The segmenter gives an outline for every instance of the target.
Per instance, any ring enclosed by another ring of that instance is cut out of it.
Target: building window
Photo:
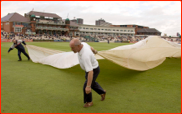
[[[21,24],[25,26],[23,27],[28,27],[28,23],[23,23]]]
[[[82,28],[85,29],[85,27]]]
[[[130,30],[127,31],[130,32]]]
[[[133,32],[133,30],[130,31]]]
[[[40,19],[44,19],[45,17],[44,16],[40,16]]]
[[[19,27],[15,27],[15,32],[22,32],[22,29]]]
[[[112,30],[115,31],[115,29]]]
[[[21,23],[19,22],[17,22],[16,25],[21,25]]]
[[[6,25],[9,25],[9,22],[7,22]]]
[[[31,32],[31,30],[29,29],[27,29],[27,32]]]
[[[126,32],[126,30],[123,31]]]
[[[90,28],[90,30],[93,30],[93,28]]]

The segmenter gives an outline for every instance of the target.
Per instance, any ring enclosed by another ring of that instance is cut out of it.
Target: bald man
[[[97,82],[95,82],[99,74],[100,70],[98,62],[95,57],[94,54],[98,53],[97,52],[94,48],[90,47],[87,43],[83,42],[81,42],[76,38],[75,38],[70,41],[70,47],[73,52],[76,53],[78,52],[78,57],[81,68],[85,71],[85,76],[86,80],[83,87],[84,97],[84,108],[89,107],[93,105],[92,98],[92,94],[91,89],[92,89],[98,93],[100,96],[101,94],[101,100],[102,102],[105,98],[106,92]]]

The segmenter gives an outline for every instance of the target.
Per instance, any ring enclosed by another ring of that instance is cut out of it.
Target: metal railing
[[[80,30],[77,28],[70,28],[70,30]]]
[[[57,30],[68,31],[68,29],[66,28],[53,27],[45,27],[37,26],[36,29],[40,29],[53,30]]]
[[[37,33],[33,32],[25,32],[25,34],[34,34],[35,35]]]
[[[98,30],[90,30],[84,29],[80,29],[80,32],[91,32],[104,33],[131,33],[132,34],[136,32],[121,31],[112,31]]]
[[[65,25],[65,23],[61,23],[57,22],[59,23],[51,22],[40,22],[36,21],[37,24],[44,24],[57,25]]]

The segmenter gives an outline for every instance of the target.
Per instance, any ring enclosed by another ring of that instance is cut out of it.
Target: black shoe
[[[17,61],[21,61],[23,60],[19,60]]]

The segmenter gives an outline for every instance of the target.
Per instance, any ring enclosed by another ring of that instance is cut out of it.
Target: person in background
[[[19,60],[17,61],[22,61],[21,54],[22,52],[28,59],[29,61],[30,59],[30,58],[28,54],[26,53],[25,49],[21,43],[23,43],[25,46],[26,48],[26,43],[25,42],[21,40],[17,40],[13,39],[12,41],[13,43],[11,47],[9,48],[8,53],[15,48],[18,50],[18,54]]]

